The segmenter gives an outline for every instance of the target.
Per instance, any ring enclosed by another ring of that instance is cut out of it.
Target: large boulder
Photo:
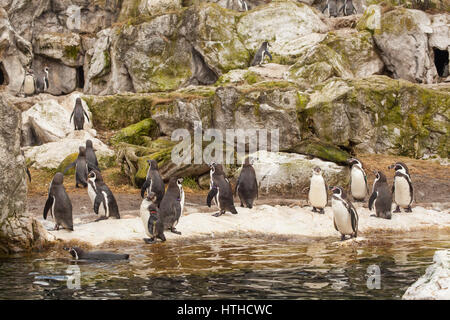
[[[0,96],[0,148],[2,151],[0,155],[0,170],[2,173],[0,177],[0,252],[6,253],[30,249],[34,246],[41,244],[47,239],[46,232],[38,222],[26,211],[27,196],[27,186],[25,168],[25,160],[21,153],[20,144],[20,135],[21,121],[20,112],[12,106],[8,105],[2,96]]]
[[[75,33],[65,33],[65,34],[49,32],[45,32],[36,35],[33,42],[33,48],[34,54],[42,55],[48,58],[60,61],[62,64],[73,67],[82,65],[81,42],[80,36]]]

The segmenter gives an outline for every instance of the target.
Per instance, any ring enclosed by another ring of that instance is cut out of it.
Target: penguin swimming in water
[[[392,194],[391,193],[388,186],[386,177],[383,172],[379,171],[374,171],[375,176],[375,180],[373,185],[372,194],[369,200],[369,209],[371,211],[374,206],[376,211],[376,216],[382,218],[387,219],[391,219]]]
[[[59,230],[60,225],[61,226],[66,229],[73,231],[72,205],[70,199],[67,194],[63,184],[64,177],[62,173],[58,172],[54,176],[50,185],[48,193],[48,197],[45,204],[43,214],[43,218],[46,220],[49,211],[55,222],[55,230]]]
[[[211,166],[211,177],[212,179],[211,184],[211,188],[207,196],[207,203],[208,207],[211,207],[211,202],[214,197],[217,202],[220,211],[212,216],[218,217],[223,214],[227,211],[229,211],[233,214],[238,214],[234,205],[233,193],[231,186],[228,180],[225,176],[223,172],[221,164],[212,163]]]
[[[255,171],[253,167],[250,163],[248,156],[243,165],[239,176],[236,185],[234,194],[238,193],[239,199],[240,199],[241,207],[244,207],[244,203],[250,210],[253,206],[254,199],[258,197],[258,185]]]
[[[98,215],[100,211],[101,217],[96,220],[97,221],[105,219],[112,217],[118,219],[120,219],[119,209],[115,198],[113,194],[109,188],[104,182],[100,172],[95,169],[89,172],[88,179],[88,194],[94,207],[94,212]]]
[[[413,201],[414,195],[413,186],[409,172],[408,166],[402,162],[398,162],[391,165],[387,169],[395,169],[394,181],[392,187],[392,192],[394,201],[396,204],[396,208],[394,214],[400,212],[400,208],[404,208],[406,212],[412,212],[411,205]]]
[[[140,216],[143,223],[144,227],[146,233],[149,238],[144,238],[144,241],[149,244],[155,242],[158,237],[163,243],[166,239],[164,233],[164,225],[161,219],[158,207],[156,204],[157,196],[154,192],[149,192],[142,202],[140,208]]]
[[[156,201],[155,203],[158,208],[164,196],[165,190],[164,182],[158,170],[158,165],[156,160],[147,160],[149,167],[147,173],[146,179],[141,189],[141,198],[144,198],[145,192],[149,193],[154,192],[156,196]]]
[[[358,215],[356,210],[350,201],[347,200],[346,194],[344,190],[340,187],[329,187],[332,191],[332,207],[334,218],[333,217],[334,226],[337,231],[341,233],[341,240],[346,240],[346,235],[350,235],[350,238],[354,237],[355,238],[357,237],[358,225]]]
[[[342,11],[343,11],[344,16],[348,16],[350,15],[357,14],[357,11],[353,4],[352,0],[345,0],[344,5],[339,9],[338,13]]]
[[[268,50],[268,46],[269,48],[270,46],[269,42],[265,41],[264,41],[259,49],[255,55],[251,63],[251,66],[255,66],[257,65],[261,66],[264,61],[266,54],[270,59],[270,61],[272,61],[272,57]]]
[[[323,9],[322,12],[323,14],[327,8],[328,9],[329,17],[334,16],[332,17],[336,17],[338,16],[337,7],[337,0],[327,0],[326,5]]]
[[[79,146],[79,153],[77,158],[74,162],[70,164],[64,169],[63,174],[65,175],[68,170],[74,166],[75,166],[75,183],[76,181],[75,187],[78,188],[80,183],[84,189],[88,185],[87,180],[88,175],[89,171],[95,169],[99,170],[97,167],[87,161],[86,156],[86,148],[83,146]]]
[[[366,173],[363,168],[362,164],[358,159],[354,158],[350,158],[347,162],[351,165],[350,180],[350,186],[351,194],[354,200],[359,201],[364,201],[365,197],[369,194],[369,192]]]
[[[64,247],[63,249],[67,251],[77,260],[99,260],[103,261],[122,260],[128,260],[129,258],[129,254],[120,254],[112,252],[104,251],[95,251],[89,252],[82,249],[78,247]]]
[[[175,228],[182,214],[184,207],[185,196],[184,191],[182,185],[183,179],[179,178],[171,177],[166,191],[162,200],[159,207],[160,217],[164,225],[164,229],[170,230],[173,233],[181,235],[181,232],[177,231]]]
[[[326,183],[322,175],[322,171],[320,167],[315,167],[313,170],[313,174],[311,178],[309,191],[308,198],[309,202],[313,208],[313,212],[318,212],[321,214],[325,214],[324,209],[328,202],[328,188]]]
[[[43,72],[44,70],[44,75],[42,78],[38,77],[35,78],[35,83],[36,85],[35,92],[38,93],[46,92],[49,88],[49,68],[46,66],[45,66]]]
[[[82,104],[81,98],[77,97],[76,99],[74,108],[72,113],[71,114],[69,122],[73,121],[72,120],[72,116],[74,119],[74,130],[83,130],[84,126],[84,117],[86,117],[89,123],[90,120],[87,113],[86,112],[83,107]]]
[[[89,163],[93,165],[98,169],[98,162],[93,145],[92,141],[88,139],[87,141],[86,139],[86,161]]]

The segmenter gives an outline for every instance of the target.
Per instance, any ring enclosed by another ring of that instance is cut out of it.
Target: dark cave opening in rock
[[[77,88],[79,88],[83,89],[84,87],[85,80],[84,75],[84,71],[83,66],[80,66],[76,68],[76,80]]]
[[[2,62],[0,62],[0,85],[8,85],[9,83],[9,81],[7,73]]]
[[[437,48],[433,48],[434,56],[434,61],[437,71],[438,75],[441,77],[447,77],[449,74],[449,52],[445,50],[441,50]]]

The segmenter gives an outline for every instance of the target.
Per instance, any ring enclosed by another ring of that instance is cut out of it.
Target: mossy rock
[[[78,156],[78,153],[72,153],[65,158],[56,169],[55,172],[63,172],[65,168],[76,160]],[[71,175],[75,174],[75,166],[73,167],[67,171],[65,175]]]
[[[314,141],[308,140],[304,141],[290,149],[289,152],[293,152],[313,156],[325,160],[341,164],[346,164],[346,160],[350,157],[349,153],[341,149],[336,146],[323,143],[319,141]]]
[[[111,139],[111,143],[115,145],[118,143],[123,142],[136,145],[142,145],[146,143],[145,137],[156,138],[159,136],[159,127],[157,122],[150,118],[146,119],[122,129],[114,135]]]

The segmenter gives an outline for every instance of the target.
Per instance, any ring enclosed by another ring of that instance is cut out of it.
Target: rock
[[[159,128],[157,123],[153,119],[149,118],[122,129],[118,132],[111,138],[111,143],[116,144],[122,142],[130,144],[138,145],[142,145],[146,143],[146,138],[157,138],[159,135]]]
[[[20,146],[20,135],[21,121],[20,112],[12,106],[7,104],[3,97],[0,94],[0,148],[2,151],[0,157],[0,169],[2,173],[0,180],[0,252],[7,253],[25,250],[29,250],[34,246],[42,245],[47,239],[46,233],[26,210],[27,198],[27,187],[24,158],[21,153]]]
[[[429,38],[429,47],[436,48],[442,50],[448,51],[450,46],[450,15],[442,14],[438,14],[433,16],[432,17],[432,23],[431,27],[433,31]]]
[[[179,9],[182,7],[182,1],[180,0],[143,0],[142,2],[141,0],[138,8],[140,13],[151,15],[156,15],[162,13]]]
[[[50,32],[44,32],[36,35],[33,42],[33,50],[35,54],[41,55],[51,59],[58,60],[63,64],[72,67],[74,67],[82,65],[81,42],[80,36],[75,33],[63,33],[65,34]]]
[[[324,161],[317,159],[309,159],[307,156],[291,153],[259,151],[249,156],[254,159],[253,167],[255,168],[256,176],[259,186],[260,193],[273,194],[290,194],[294,196],[300,193],[307,193],[313,168],[317,166],[321,167],[328,185],[337,185],[346,187],[349,181],[349,172],[347,167],[343,166],[339,166],[334,163]],[[237,179],[239,173],[236,176]]]
[[[450,250],[439,250],[435,252],[433,259],[433,264],[428,267],[424,275],[408,288],[402,298],[405,300],[450,300]]]

